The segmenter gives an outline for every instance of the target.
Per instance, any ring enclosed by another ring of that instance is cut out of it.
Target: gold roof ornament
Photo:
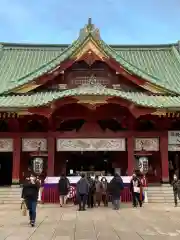
[[[100,33],[98,28],[95,28],[97,27],[93,24],[92,23],[92,19],[90,18],[89,17],[88,22],[83,29],[80,30],[80,33],[79,37],[82,38],[83,38],[90,34],[97,40],[100,40]]]

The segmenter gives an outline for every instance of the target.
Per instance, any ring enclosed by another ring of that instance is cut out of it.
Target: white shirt
[[[140,187],[138,187],[138,180],[134,180],[136,181],[133,180],[133,190],[135,193],[140,193]]]

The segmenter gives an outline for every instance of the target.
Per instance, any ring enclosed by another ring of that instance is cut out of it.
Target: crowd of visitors
[[[115,210],[119,210],[120,206],[121,193],[124,188],[124,184],[122,178],[117,172],[109,183],[108,182],[105,176],[101,178],[97,175],[94,180],[90,175],[86,176],[83,172],[80,179],[77,183],[76,188],[76,194],[75,203],[79,206],[78,211],[86,211],[86,206],[89,208],[99,207],[102,203],[106,208],[111,200],[114,211]],[[29,212],[29,216],[30,224],[33,228],[36,220],[36,209],[38,200],[38,196],[39,192],[41,186],[39,178],[34,176],[32,175],[26,179],[23,185],[22,198]],[[130,185],[130,190],[132,194],[132,199],[133,207],[137,207],[138,203],[141,208],[144,199],[143,188],[143,178],[134,173],[131,180]],[[63,207],[67,200],[67,196],[70,188],[70,183],[67,177],[62,173],[58,184],[59,196],[60,207]],[[180,195],[180,186],[179,182],[174,179],[173,187],[175,199]],[[177,206],[177,200],[176,203]]]
[[[124,188],[124,184],[122,179],[120,175],[116,173],[109,184],[105,176],[100,179],[97,175],[94,180],[88,173],[87,177],[83,172],[81,178],[77,183],[76,188],[76,192],[75,203],[77,203],[79,207],[79,211],[86,211],[86,206],[89,208],[98,207],[102,204],[106,207],[108,206],[108,202],[112,201],[113,209],[117,210],[120,208],[120,204],[121,192]],[[137,207],[138,203],[141,208],[144,197],[143,192],[143,184],[142,179],[135,174],[133,174],[132,179],[130,184],[130,188],[132,195],[133,203],[133,207]],[[70,184],[68,179],[63,173],[60,178],[58,186],[59,192],[60,207],[62,207],[66,202]]]

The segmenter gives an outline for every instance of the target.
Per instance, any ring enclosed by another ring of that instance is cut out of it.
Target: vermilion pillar
[[[54,164],[55,160],[54,162],[55,158],[55,138],[51,137],[48,137],[48,163],[47,176],[54,176]]]
[[[162,136],[160,138],[160,147],[161,159],[162,175],[162,182],[165,183],[169,183],[169,170],[168,153],[168,134],[167,132]]]
[[[12,183],[15,184],[19,184],[20,176],[20,168],[21,152],[21,138],[19,137],[17,137],[13,139],[13,161],[12,178]]]
[[[128,176],[131,176],[133,172],[134,168],[134,137],[128,137],[127,139],[127,143],[128,159]]]

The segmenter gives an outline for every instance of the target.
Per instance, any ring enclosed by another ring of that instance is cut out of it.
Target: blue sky
[[[88,17],[92,18],[93,22],[100,30],[101,36],[107,43],[118,44],[139,44],[170,43],[180,40],[180,0],[94,0],[10,0],[0,0],[0,42],[16,42],[39,43],[70,43],[77,38],[80,28],[82,28],[87,21]]]

